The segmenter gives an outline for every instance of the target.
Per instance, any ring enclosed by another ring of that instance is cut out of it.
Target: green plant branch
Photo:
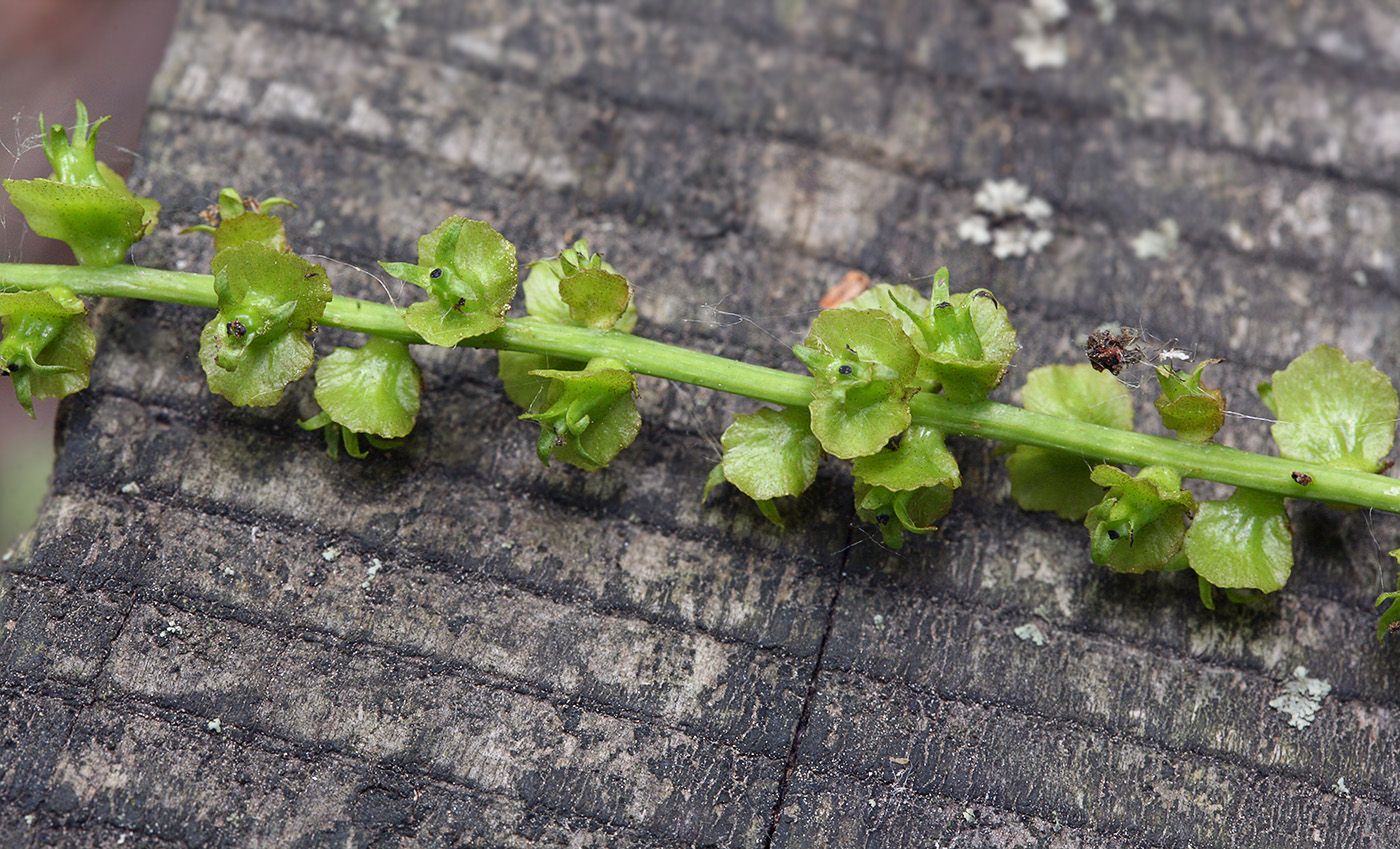
[[[1174,439],[1114,429],[1046,415],[995,402],[960,404],[939,396],[920,394],[911,401],[915,420],[928,422],[948,433],[1047,447],[1085,457],[1087,461],[1141,466],[1164,465],[1177,469],[1182,476],[1254,489],[1289,498],[1301,498],[1400,513],[1400,480],[1377,474],[1369,474],[1300,461],[1261,455],[1217,444],[1193,444]],[[1293,479],[1294,471],[1310,475],[1313,481],[1304,487]]]
[[[995,402],[962,403],[921,392],[910,401],[914,422],[955,434],[1051,448],[1084,457],[1088,463],[1105,462],[1139,466],[1166,465],[1178,469],[1183,476],[1254,489],[1285,497],[1302,498],[1400,513],[1400,479],[1259,455],[1215,444],[1201,445],[1054,417]],[[812,398],[813,378],[688,350],[621,332],[508,320],[503,328],[462,342],[466,346],[544,354],[583,361],[599,357],[616,358],[631,371],[735,394],[783,407],[804,407]],[[83,296],[135,298],[217,309],[212,276],[129,266],[83,267],[0,263],[0,287],[36,290],[60,284]],[[335,295],[318,321],[321,325],[365,333],[412,344],[423,344],[422,338],[405,326],[401,312],[392,306]],[[1307,486],[1295,482],[1294,472],[1311,477]]]

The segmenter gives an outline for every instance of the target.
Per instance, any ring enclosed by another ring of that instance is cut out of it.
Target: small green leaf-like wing
[[[47,179],[21,180],[6,179],[3,184],[12,202],[18,207],[36,234],[66,242],[81,265],[102,266],[119,264],[143,232],[144,208],[134,200],[106,189],[89,186],[74,186]]]
[[[85,388],[89,381],[90,367],[96,348],[95,335],[86,322],[86,309],[81,300],[67,287],[57,286],[41,291],[0,293],[0,326],[4,329],[0,342],[0,373],[10,374],[18,401],[32,417],[34,399],[61,398]]]
[[[220,312],[201,332],[200,358],[211,390],[239,406],[268,406],[279,402],[286,385],[307,373],[315,354],[305,336],[328,305],[332,294],[323,269],[301,258],[252,240],[217,254],[212,262]]]
[[[523,285],[527,314],[548,323],[569,326],[582,326],[631,332],[638,321],[630,283],[599,255],[589,253],[587,240],[581,239],[556,257],[530,263],[530,271]]]
[[[877,309],[893,316],[900,321],[902,328],[919,349],[923,350],[923,336],[908,313],[923,315],[929,307],[928,299],[911,286],[883,284],[874,285],[851,300],[841,304],[836,308],[859,310]]]
[[[249,241],[258,242],[274,249],[285,252],[289,250],[284,223],[279,217],[264,213],[245,212],[222,220],[214,232],[214,246],[217,253]]]
[[[877,526],[880,530],[885,543],[896,550],[903,546],[903,532],[924,533],[936,529],[935,522],[947,514],[952,504],[953,488],[947,484],[900,491],[870,484],[857,478],[854,487],[854,499],[858,517]]]
[[[945,266],[934,275],[932,290],[921,311],[914,305],[895,298],[894,305],[918,329],[914,336],[920,355],[918,374],[920,379],[938,387],[952,399],[966,403],[984,400],[990,390],[999,385],[1017,348],[1016,334],[1004,307],[985,289],[950,296],[948,271]]]
[[[220,311],[227,314],[245,308],[256,312],[255,318],[263,318],[282,311],[283,305],[292,305],[285,317],[286,326],[304,332],[309,332],[330,302],[333,293],[323,268],[300,257],[257,242],[245,242],[215,255],[211,264],[216,280],[215,288],[220,294]]]
[[[1249,588],[1272,592],[1282,587],[1289,577],[1293,563],[1291,526],[1281,497],[1240,487],[1226,501],[1211,501],[1200,504],[1193,522],[1186,534],[1184,548],[1191,568],[1212,585],[1224,588]]]
[[[445,306],[434,299],[409,306],[405,313],[405,322],[410,329],[419,334],[427,344],[450,347],[465,339],[481,336],[498,328],[504,324],[501,316],[480,312],[467,312],[456,306]]]
[[[505,314],[518,285],[516,252],[512,244],[484,222],[453,216],[418,241],[418,264],[381,262],[381,267],[391,274],[426,290],[433,296],[428,300],[411,306],[405,313],[406,325],[431,345],[452,346],[465,339],[482,335],[503,326]]]
[[[406,344],[373,336],[361,349],[338,347],[316,365],[314,399],[334,422],[353,431],[391,439],[406,436],[413,428],[420,408],[421,374]]]
[[[1366,472],[1380,472],[1384,459],[1393,447],[1397,412],[1400,407],[1394,386],[1369,362],[1352,363],[1341,350],[1328,346],[1320,346],[1294,360],[1287,368],[1272,375],[1272,382],[1259,385],[1260,395],[1277,420],[1270,429],[1282,457]]]
[[[22,315],[40,316],[54,318],[66,318],[86,314],[86,308],[81,300],[69,288],[62,286],[55,286],[45,290],[0,292],[0,316],[6,317]]]
[[[1181,476],[1173,469],[1162,466],[1145,467],[1134,477],[1113,466],[1100,465],[1091,472],[1093,482],[1107,488],[1102,502],[1089,511],[1085,521],[1091,537],[1091,553],[1095,562],[1120,572],[1133,573],[1174,569],[1182,565],[1178,557],[1186,530],[1185,520],[1196,507],[1194,497],[1180,488]]]
[[[721,437],[723,477],[755,501],[768,501],[779,497],[800,495],[815,480],[821,448],[811,431],[809,414],[805,408],[797,407],[779,411],[765,408],[751,415],[738,415]]]
[[[961,479],[956,460],[946,446],[943,434],[932,426],[912,425],[900,437],[897,446],[884,448],[874,454],[856,458],[853,463],[855,482],[855,503],[859,517],[878,525],[887,544],[896,549],[902,545],[902,531],[922,533],[935,529],[934,525],[951,507],[953,490],[960,485]]]
[[[1103,499],[1103,489],[1089,478],[1089,466],[1085,459],[1066,452],[1034,446],[1019,445],[1005,458],[1011,485],[1011,494],[1022,510],[1053,512],[1062,519],[1077,521],[1083,519],[1090,510]]]
[[[529,271],[522,285],[526,310],[528,315],[544,323],[567,326],[574,324],[569,312],[569,307],[560,296],[559,283],[565,273],[558,258],[533,262],[529,266]]]
[[[1024,407],[1032,411],[1123,430],[1131,430],[1133,426],[1133,404],[1127,388],[1110,374],[1096,371],[1087,363],[1072,366],[1056,365],[1037,368],[1029,373],[1022,395]],[[1104,490],[1090,479],[1091,463],[1082,457],[1055,450],[1023,445],[1016,447],[1007,460],[1013,497],[1022,509],[1052,511],[1067,519],[1082,519],[1102,498]]]
[[[515,293],[518,282],[516,251],[512,244],[486,223],[457,216],[447,220],[419,240],[419,265],[428,267],[428,290],[443,301],[464,298],[485,312],[503,315]],[[434,277],[433,270],[442,270],[442,274]]]
[[[216,318],[203,328],[200,339],[200,359],[205,371],[210,390],[238,406],[270,406],[279,402],[286,386],[306,373],[314,360],[314,349],[304,337],[285,332],[272,334],[239,350],[236,358],[218,353],[234,335],[226,330],[227,323],[220,324]]]
[[[551,368],[555,365],[543,354],[503,351],[498,353],[498,375],[508,398],[527,412],[534,413],[544,408],[551,379],[537,376],[534,372]]]
[[[121,263],[131,245],[155,228],[159,205],[154,199],[136,197],[114,171],[95,159],[95,142],[97,131],[106,118],[89,125],[86,107],[79,101],[73,138],[60,123],[44,129],[44,151],[54,171],[51,179],[5,180],[4,187],[31,227],[39,235],[65,241],[81,265],[103,266]]]
[[[896,397],[892,397],[866,404],[844,404],[831,398],[815,398],[810,406],[814,432],[818,434],[823,448],[837,457],[849,459],[878,451],[890,438],[907,428],[911,419],[906,401]]]
[[[536,370],[534,375],[552,380],[543,409],[525,414],[520,417],[540,422],[541,430],[537,451],[541,461],[547,464],[551,455],[588,472],[607,465],[624,448],[634,440],[640,429],[640,418],[635,401],[635,379],[620,360],[600,357],[590,361],[582,370]]]
[[[876,453],[892,437],[908,427],[911,419],[907,398],[914,390],[911,386],[919,355],[895,318],[881,311],[833,309],[820,312],[805,343],[793,349],[816,378],[810,407],[813,431],[826,452],[845,459]]]
[[[913,425],[903,433],[896,448],[885,448],[874,454],[856,458],[853,462],[853,474],[859,480],[895,491],[905,491],[940,485],[956,488],[962,482],[956,460],[946,446],[943,434],[931,426]]]
[[[632,301],[632,289],[625,277],[599,268],[586,268],[560,280],[558,285],[561,299],[568,305],[570,318],[583,326],[604,330],[614,327],[626,313]]]
[[[1134,411],[1130,392],[1118,379],[1107,373],[1096,371],[1087,362],[1073,365],[1053,365],[1032,369],[1021,394],[1025,409],[1061,418],[1067,418],[1116,429],[1129,430],[1133,428]]]
[[[86,388],[89,382],[91,363],[96,351],[96,339],[83,314],[65,320],[56,338],[42,350],[36,360],[37,369],[30,378],[31,397],[37,399],[62,398]]]
[[[1207,443],[1223,425],[1225,416],[1225,403],[1222,391],[1217,388],[1207,388],[1202,385],[1202,374],[1205,367],[1221,361],[1213,359],[1200,363],[1191,375],[1187,376],[1166,365],[1157,365],[1156,374],[1162,392],[1153,403],[1162,417],[1164,426],[1177,432],[1179,438],[1186,442]]]

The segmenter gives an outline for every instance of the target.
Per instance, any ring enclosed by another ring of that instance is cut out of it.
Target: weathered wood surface
[[[35,534],[9,558],[3,593],[0,843],[9,846],[1386,847],[1400,836],[1396,647],[1375,645],[1372,599],[1394,579],[1380,552],[1396,544],[1392,518],[1295,506],[1298,563],[1289,589],[1259,607],[1204,611],[1188,577],[1119,577],[1089,564],[1082,528],[1013,509],[1003,468],[983,444],[959,445],[968,487],[939,533],[890,553],[853,525],[847,478],[833,465],[781,534],[732,494],[699,501],[719,431],[748,404],[646,381],[643,436],[609,471],[588,475],[534,461],[534,435],[496,388],[491,354],[424,351],[425,413],[408,449],[362,462],[331,462],[293,420],[312,411],[306,384],[274,410],[236,411],[204,390],[192,344],[206,313],[126,302],[103,306],[94,387],[68,405],[54,487]],[[1400,241],[1400,18],[1386,2],[1119,2],[1111,23],[1074,4],[1064,69],[1025,71],[1013,50],[1023,2],[436,2],[246,2],[189,3],[162,73],[146,133],[142,178],[178,228],[223,185],[296,198],[290,229],[299,248],[357,264],[412,257],[413,240],[449,213],[484,217],[535,258],[582,234],[636,281],[644,334],[767,363],[786,363],[822,292],[852,266],[896,282],[949,264],[956,285],[993,287],[1023,330],[1022,365],[1074,359],[1074,336],[1117,318],[1221,357],[1234,410],[1262,416],[1251,387],[1301,349],[1327,341],[1399,375],[1396,246]],[[1054,205],[1054,241],[1040,257],[1000,262],[954,235],[983,178],[1016,177]],[[1298,664],[1334,685],[1313,726],[1298,731],[1267,705]],[[167,228],[139,252],[146,263],[199,269],[208,251]],[[1182,246],[1165,260],[1135,259],[1128,240],[1167,216],[1181,223]],[[340,291],[373,296],[378,282],[335,264]],[[1242,420],[1225,439],[1260,449],[1265,427]],[[1044,648],[1012,635],[1028,621],[1044,630]]]

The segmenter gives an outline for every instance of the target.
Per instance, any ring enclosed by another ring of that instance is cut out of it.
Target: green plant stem
[[[1049,416],[994,402],[959,403],[942,396],[919,393],[910,401],[914,420],[949,433],[1052,448],[1097,461],[1137,466],[1168,465],[1187,477],[1246,487],[1282,496],[1317,500],[1400,513],[1400,479],[1255,454],[1215,444],[1200,445]],[[461,345],[545,354],[583,361],[602,356],[618,358],[635,372],[737,394],[779,406],[804,406],[811,400],[812,378],[692,351],[624,333],[507,320],[506,327]],[[81,295],[125,297],[217,308],[212,276],[120,265],[100,268],[0,263],[0,286],[36,290],[61,283]],[[323,325],[422,345],[422,339],[405,326],[400,312],[392,306],[336,295],[319,321]],[[1294,471],[1312,477],[1307,487],[1294,482]]]

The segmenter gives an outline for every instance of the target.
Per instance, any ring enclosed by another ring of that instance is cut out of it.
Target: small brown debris
[[[819,306],[823,309],[830,309],[852,300],[868,289],[871,284],[871,278],[864,272],[857,270],[850,270],[843,276],[841,280],[826,293],[819,302]]]

